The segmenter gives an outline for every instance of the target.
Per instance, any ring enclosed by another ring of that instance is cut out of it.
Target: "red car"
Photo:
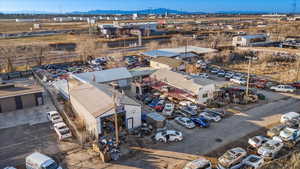
[[[300,88],[300,82],[295,82],[290,85],[298,89]]]

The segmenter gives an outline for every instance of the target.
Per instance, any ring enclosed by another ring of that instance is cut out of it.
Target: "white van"
[[[290,113],[285,113],[285,114],[281,116],[280,123],[284,124],[288,122],[289,121],[293,120],[298,119],[300,118],[300,114],[296,112],[288,112]]]
[[[54,160],[47,156],[37,152],[34,153],[26,157],[26,169],[62,169]]]

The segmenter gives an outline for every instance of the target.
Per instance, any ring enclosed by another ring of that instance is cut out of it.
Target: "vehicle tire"
[[[178,142],[179,142],[179,138],[178,140],[177,138],[173,141]]]
[[[157,141],[162,142],[163,142],[165,141],[161,138]]]

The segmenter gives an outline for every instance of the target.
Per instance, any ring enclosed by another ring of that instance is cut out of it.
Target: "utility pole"
[[[300,58],[297,54],[297,59],[296,57],[297,61],[297,65],[296,76],[296,82],[300,81],[299,80],[300,66]]]
[[[118,114],[117,105],[117,97],[115,91],[113,95],[114,109],[115,113],[114,114],[115,128],[115,132],[116,142],[118,146],[119,144],[119,134],[118,125],[118,121],[117,112]]]
[[[250,75],[251,61],[252,57],[248,56],[250,57],[247,57],[249,61],[248,66],[248,70],[247,81],[246,94],[247,98],[249,95],[249,87]],[[248,101],[248,98],[247,99]]]

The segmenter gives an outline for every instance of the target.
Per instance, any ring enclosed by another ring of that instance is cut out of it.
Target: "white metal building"
[[[114,115],[116,111],[114,104],[112,89],[105,85],[95,84],[82,83],[81,85],[73,86],[70,90],[70,101],[72,105],[73,110],[77,115],[83,119],[88,134],[96,139],[103,133],[103,119],[110,116]],[[125,113],[125,120],[122,122],[126,124],[127,129],[132,129],[141,126],[141,105],[128,97],[119,93],[118,97],[119,101],[119,107],[122,107],[122,112],[118,111],[118,114]]]
[[[77,74],[72,75],[72,77],[76,79],[85,83],[92,81],[103,84],[108,84],[113,82],[117,83],[118,86],[122,88],[131,86],[130,85],[130,82],[132,78],[132,76],[128,70],[126,69],[128,68],[117,68],[113,69],[109,69],[100,71],[88,72]]]

